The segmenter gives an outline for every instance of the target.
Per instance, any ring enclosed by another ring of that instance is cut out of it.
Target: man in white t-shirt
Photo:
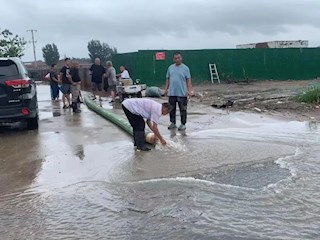
[[[134,146],[136,146],[138,150],[145,151],[149,151],[150,149],[146,147],[145,140],[145,123],[144,118],[147,124],[151,130],[164,146],[166,142],[159,132],[158,128],[159,120],[162,115],[167,115],[173,109],[169,103],[165,103],[161,104],[155,101],[149,99],[131,98],[132,99],[127,99],[122,103],[122,107],[133,129]]]
[[[120,70],[121,74],[120,72],[119,76],[122,80],[123,79],[131,79],[129,73],[124,66],[122,66],[121,65]]]

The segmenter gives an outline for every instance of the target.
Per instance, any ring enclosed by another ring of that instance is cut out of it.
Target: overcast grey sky
[[[108,0],[0,0],[1,5],[0,12],[1,20],[0,25],[1,29],[7,28],[13,32],[22,36],[27,40],[31,40],[31,35],[25,31],[29,29],[37,29],[36,42],[38,60],[42,58],[41,48],[48,43],[53,43],[57,44],[61,56],[78,57],[88,57],[87,44],[91,39],[97,39],[116,47],[120,53],[148,49],[192,49],[215,48],[234,48],[237,44],[263,41],[282,40],[309,40],[309,46],[320,46],[320,0],[116,0],[112,1]],[[33,60],[31,44],[28,44],[23,60]]]

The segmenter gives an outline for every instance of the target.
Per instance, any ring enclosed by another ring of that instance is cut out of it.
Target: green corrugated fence
[[[197,50],[185,50],[179,51],[183,54],[184,63],[190,67],[192,78],[194,83],[200,83],[210,80],[209,63],[215,63],[217,67],[222,82],[232,81],[253,80],[308,80],[320,77],[320,48],[289,48],[287,49],[219,49]],[[121,64],[127,67],[133,79],[140,79],[148,85],[161,86],[165,84],[166,71],[168,67],[172,62],[174,50],[142,50],[134,53],[118,54],[113,56],[114,65],[118,69]],[[166,60],[155,60],[155,54],[158,52],[165,52],[166,56]]]

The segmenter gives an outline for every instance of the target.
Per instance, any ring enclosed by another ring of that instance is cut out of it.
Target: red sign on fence
[[[165,52],[157,52],[155,55],[156,60],[165,60],[166,56]]]

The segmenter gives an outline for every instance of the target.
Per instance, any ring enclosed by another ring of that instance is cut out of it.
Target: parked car
[[[28,130],[33,130],[38,128],[38,109],[37,94],[36,85],[34,81],[28,77],[28,74],[22,62],[19,58],[0,58],[0,123],[10,123],[22,121],[26,121]]]

